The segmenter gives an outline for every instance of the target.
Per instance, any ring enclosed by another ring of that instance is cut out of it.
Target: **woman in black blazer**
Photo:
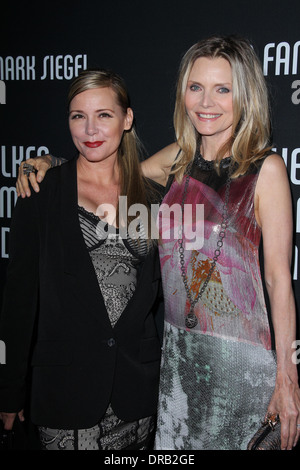
[[[137,141],[133,125],[133,115],[126,90],[120,77],[110,71],[84,71],[72,84],[69,96],[69,125],[73,140],[79,152],[78,158],[54,169],[39,193],[28,199],[19,198],[14,213],[10,236],[10,257],[0,325],[0,339],[6,343],[7,363],[0,367],[0,401],[1,417],[7,430],[11,427],[17,413],[22,420],[29,361],[32,367],[30,394],[31,419],[38,426],[42,445],[47,449],[145,449],[150,446],[154,428],[157,401],[160,358],[160,344],[156,316],[160,314],[160,269],[155,243],[148,236],[149,220],[139,220],[138,230],[129,235],[130,227],[136,227],[137,220],[127,218],[119,203],[119,196],[126,196],[128,208],[137,202],[148,208],[152,193],[140,173]]]

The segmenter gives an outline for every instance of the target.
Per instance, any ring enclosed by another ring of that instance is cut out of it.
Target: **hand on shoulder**
[[[22,162],[19,167],[18,178],[16,184],[17,195],[23,198],[30,197],[31,193],[29,183],[30,183],[32,187],[35,192],[39,192],[39,185],[43,180],[47,171],[51,166],[51,155],[45,155],[38,157],[32,158]],[[33,167],[33,171],[29,171],[28,175],[24,173],[24,165]]]

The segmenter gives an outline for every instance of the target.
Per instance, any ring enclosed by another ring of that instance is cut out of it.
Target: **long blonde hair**
[[[142,147],[133,124],[129,131],[125,130],[118,151],[118,165],[120,173],[120,196],[127,196],[127,204],[128,208],[137,203],[142,204],[149,209],[149,204],[146,190],[147,184],[141,172],[140,163],[141,151]],[[101,69],[92,69],[81,72],[79,75],[72,83],[68,95],[68,106],[75,96],[87,90],[98,88],[111,88],[115,93],[118,104],[125,115],[130,107],[130,98],[124,80],[117,74],[111,70]],[[129,215],[126,218],[128,225],[134,217]],[[119,215],[119,205],[117,208],[117,218]]]
[[[238,166],[232,177],[237,177],[246,173],[250,165],[261,158],[271,148],[269,144],[270,134],[270,119],[268,93],[260,62],[249,41],[243,38],[218,36],[214,36],[194,44],[186,53],[181,62],[178,78],[174,116],[174,124],[177,141],[181,151],[176,169],[176,179],[181,180],[187,166],[192,160],[197,149],[201,143],[201,138],[191,122],[186,112],[184,99],[188,80],[191,70],[196,60],[201,57],[216,58],[220,57],[226,59],[231,66],[233,81],[233,129],[231,138],[220,148],[216,157],[216,165],[226,154],[231,155]]]

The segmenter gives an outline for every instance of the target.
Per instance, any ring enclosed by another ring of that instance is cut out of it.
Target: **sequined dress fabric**
[[[122,238],[116,229],[101,221],[97,216],[79,206],[78,211],[80,225],[85,243],[93,264],[101,292],[112,327],[115,326],[136,288],[137,276],[137,269],[139,264],[147,254],[148,248],[142,225],[140,233],[141,238],[138,243],[136,238]],[[154,430],[155,418],[151,416],[132,422],[124,422],[117,417],[111,405],[109,405],[104,416],[90,429],[53,429],[39,426],[40,439],[43,450],[145,450],[152,441],[151,436]]]
[[[181,275],[177,230],[181,220],[161,216],[160,223],[161,240],[160,255],[165,303],[165,317],[163,351],[161,370],[158,422],[155,445],[157,450],[235,450],[246,449],[248,442],[259,427],[264,416],[274,388],[276,371],[276,361],[271,346],[271,336],[263,289],[259,260],[259,246],[261,239],[261,231],[255,219],[254,208],[254,194],[260,166],[251,168],[247,174],[231,181],[228,205],[229,219],[223,246],[210,282],[194,309],[199,323],[191,330],[185,327],[185,315],[189,312],[190,304]],[[194,299],[208,273],[218,242],[224,204],[225,190],[230,158],[222,159],[219,175],[212,162],[205,161],[200,155],[196,155],[191,170],[185,204],[204,204],[204,227],[197,219],[195,209],[192,216],[185,218],[183,226],[184,266],[191,295]],[[181,204],[185,185],[185,176],[182,183],[173,182],[163,201],[169,207]],[[198,231],[204,235],[191,250],[187,244]]]

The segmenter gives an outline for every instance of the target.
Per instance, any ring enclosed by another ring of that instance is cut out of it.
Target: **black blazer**
[[[156,414],[160,358],[160,343],[155,319],[158,309],[160,285],[160,271],[157,249],[153,250],[142,264],[135,292],[114,328],[111,326],[91,260],[85,245],[79,224],[77,204],[77,176],[75,159],[49,172],[38,194],[33,193],[31,197],[18,200],[13,217],[10,236],[10,258],[0,326],[0,339],[6,343],[6,365],[0,365],[0,411],[17,412],[24,406],[26,368],[30,360],[32,365],[31,404],[31,419],[36,424],[56,428],[86,428],[94,426],[104,414],[110,402],[119,419],[129,421]],[[31,355],[32,336],[35,340]]]

